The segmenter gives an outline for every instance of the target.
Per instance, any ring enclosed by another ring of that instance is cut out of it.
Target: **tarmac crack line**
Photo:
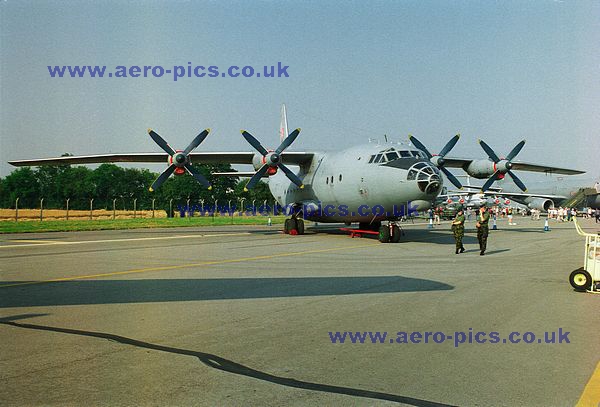
[[[216,355],[192,350],[171,347],[140,341],[126,337],[107,333],[80,330],[7,321],[0,320],[0,324],[8,325],[13,327],[46,331],[105,339],[126,345],[164,352],[195,357],[199,359],[206,366],[219,370],[260,380],[284,386],[301,389],[359,397],[377,399],[401,403],[418,407],[452,407],[449,405],[405,396],[347,387],[304,381],[286,377],[278,376],[254,369]]]

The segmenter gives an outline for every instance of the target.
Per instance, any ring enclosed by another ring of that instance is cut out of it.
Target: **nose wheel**
[[[400,240],[403,233],[401,227],[394,222],[389,222],[389,224],[380,226],[379,230],[379,234],[378,238],[381,243],[398,243]]]
[[[305,231],[304,219],[294,218],[290,218],[285,220],[284,225],[284,230],[283,230],[285,234],[296,235],[304,235]]]

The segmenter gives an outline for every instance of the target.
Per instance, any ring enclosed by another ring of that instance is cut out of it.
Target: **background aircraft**
[[[261,177],[269,177],[269,190],[281,206],[294,209],[285,224],[284,231],[302,234],[304,230],[303,219],[321,222],[358,222],[361,228],[379,230],[381,241],[399,241],[400,229],[393,223],[410,210],[428,209],[443,189],[443,172],[456,187],[463,186],[445,167],[463,168],[469,175],[479,178],[489,177],[484,186],[488,187],[507,173],[522,188],[522,183],[511,170],[537,171],[579,175],[582,171],[518,162],[513,160],[526,142],[520,142],[505,159],[500,159],[484,142],[480,143],[490,158],[481,160],[446,157],[461,136],[453,136],[438,155],[434,155],[414,137],[410,138],[414,146],[399,143],[367,144],[333,152],[294,152],[286,151],[298,137],[300,128],[288,133],[286,111],[283,105],[281,114],[280,143],[276,150],[267,149],[249,132],[242,130],[242,135],[257,152],[194,152],[210,132],[208,128],[196,136],[184,150],[175,150],[153,130],[149,130],[150,137],[161,147],[164,153],[139,153],[78,156],[12,161],[8,163],[17,166],[30,166],[68,164],[88,164],[110,162],[167,162],[167,167],[150,188],[157,188],[168,176],[189,173],[209,189],[210,183],[194,169],[192,162],[210,163],[253,164],[254,172],[234,174],[251,176],[246,188],[251,189]],[[293,172],[284,163],[300,167]],[[381,226],[382,221],[389,221],[389,225]],[[230,175],[222,172],[214,175]]]

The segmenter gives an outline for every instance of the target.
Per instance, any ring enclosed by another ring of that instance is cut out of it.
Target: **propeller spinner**
[[[209,181],[198,171],[191,165],[189,154],[203,142],[210,132],[210,129],[206,129],[196,136],[184,151],[174,151],[163,138],[151,129],[147,129],[150,136],[169,156],[169,161],[170,165],[160,174],[149,189],[152,192],[157,188],[174,172],[178,169],[185,170],[189,173],[200,183],[205,186],[210,190],[212,187]]]
[[[258,140],[245,130],[240,130],[243,136],[249,144],[253,146],[263,157],[262,162],[264,163],[251,178],[243,190],[247,191],[255,186],[258,181],[271,169],[281,169],[290,180],[291,181],[300,188],[304,188],[303,182],[287,167],[281,162],[281,153],[293,143],[300,133],[301,129],[297,128],[284,139],[278,148],[274,151],[267,151]]]
[[[521,150],[525,144],[525,140],[523,140],[516,145],[505,158],[500,158],[493,150],[493,149],[482,140],[477,140],[490,159],[494,162],[495,168],[494,174],[486,181],[482,187],[482,191],[485,192],[495,181],[503,178],[506,173],[512,178],[515,183],[523,192],[527,191],[527,188],[521,180],[511,171],[512,167],[512,161]]]
[[[431,162],[443,172],[452,184],[456,186],[457,188],[462,189],[463,187],[456,177],[448,170],[444,166],[444,158],[451,150],[456,144],[460,138],[460,134],[457,134],[449,140],[447,144],[442,149],[439,154],[435,155],[431,154],[427,148],[415,137],[409,134],[409,139],[414,145],[425,153]]]

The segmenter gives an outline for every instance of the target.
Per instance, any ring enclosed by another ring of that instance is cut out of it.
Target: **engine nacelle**
[[[527,206],[532,209],[536,209],[544,211],[548,211],[549,209],[554,207],[554,203],[551,199],[530,197],[525,199],[525,203],[527,203]]]
[[[252,164],[254,168],[255,171],[257,171],[263,166],[264,162],[264,157],[259,153],[255,153],[252,159]]]
[[[496,172],[496,167],[495,163],[489,160],[474,160],[469,164],[465,170],[470,176],[480,179],[490,178],[489,177]]]

